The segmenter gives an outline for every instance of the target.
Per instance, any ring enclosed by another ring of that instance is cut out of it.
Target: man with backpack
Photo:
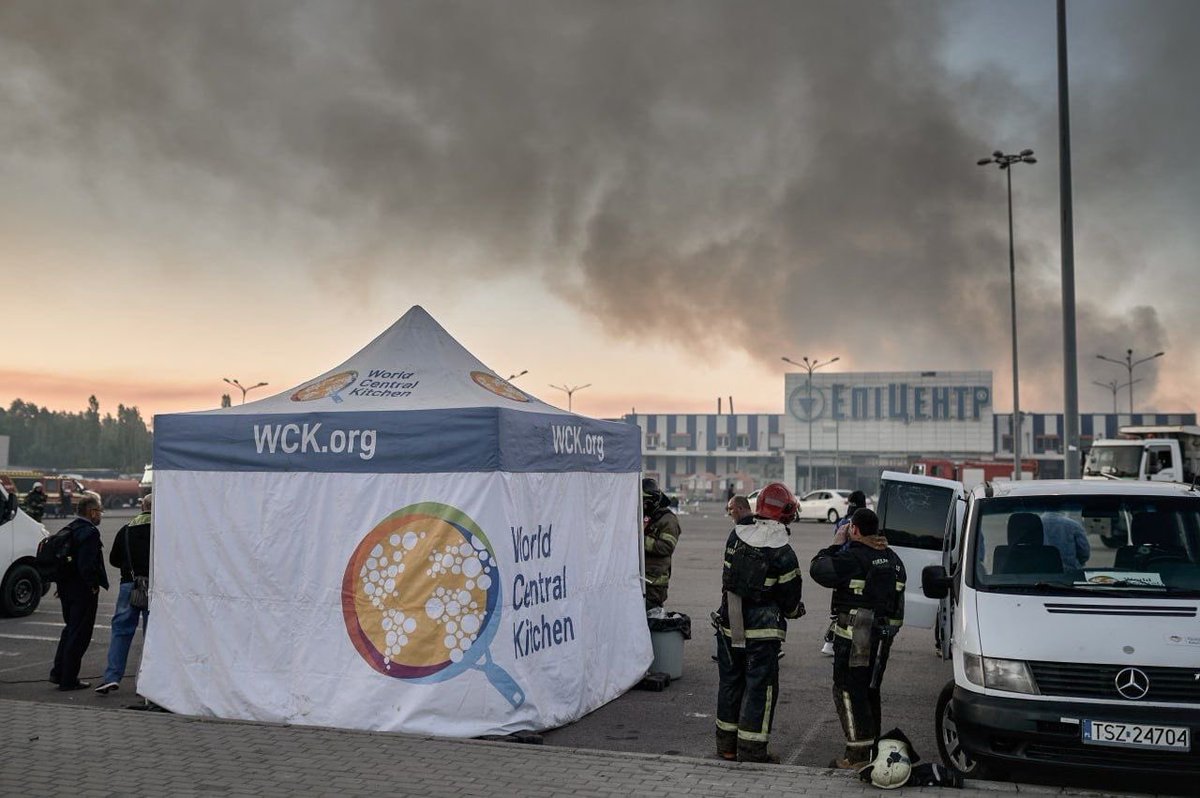
[[[794,519],[798,507],[792,491],[780,483],[772,483],[761,490],[756,500],[755,513],[738,519],[727,541],[722,576],[722,602],[714,619],[717,625],[719,682],[717,703],[716,740],[718,755],[724,759],[755,762],[778,762],[767,749],[778,691],[778,660],[788,621],[803,616],[802,581],[797,557],[788,541],[790,533],[786,525]]]
[[[102,552],[103,547],[98,526],[102,518],[103,510],[100,498],[93,494],[85,494],[77,502],[77,517],[55,536],[62,536],[66,556],[60,559],[54,578],[57,583],[57,594],[61,602],[65,627],[62,632],[49,678],[62,692],[88,688],[91,684],[78,680],[82,659],[90,643],[94,627],[100,588],[109,589],[109,584]]]
[[[142,588],[146,587],[149,574],[152,494],[148,494],[141,500],[141,512],[118,531],[109,556],[109,563],[120,570],[119,592],[111,623],[111,633],[106,670],[96,693],[103,695],[119,689],[125,672],[130,648],[141,620],[144,635],[148,617],[148,606],[136,606],[146,594],[135,595],[134,589],[140,579]]]

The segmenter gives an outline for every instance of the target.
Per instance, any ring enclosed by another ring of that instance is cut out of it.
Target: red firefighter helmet
[[[798,508],[794,494],[782,483],[775,482],[767,485],[758,493],[755,506],[755,514],[763,518],[778,521],[785,524],[789,523],[795,519]]]

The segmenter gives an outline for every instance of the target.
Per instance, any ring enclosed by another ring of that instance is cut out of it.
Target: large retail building
[[[881,470],[907,470],[914,461],[930,459],[1003,461],[1012,459],[1012,414],[993,411],[991,371],[923,372],[822,373],[785,375],[783,414],[630,414],[624,420],[639,425],[643,434],[643,470],[671,490],[685,495],[723,497],[729,484],[742,493],[779,479],[799,491],[831,487],[875,491]],[[1063,413],[1021,413],[1022,458],[1035,460],[1039,479],[1064,476]],[[1118,427],[1133,424],[1196,424],[1196,412],[1152,413],[1080,413],[1081,447],[1086,452],[1093,440],[1117,436]]]

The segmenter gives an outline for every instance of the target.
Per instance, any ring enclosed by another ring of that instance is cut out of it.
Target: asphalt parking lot
[[[720,559],[729,527],[722,504],[712,503],[680,516],[683,534],[675,556],[668,608],[692,616],[693,636],[685,645],[683,676],[661,692],[634,690],[571,725],[544,733],[546,746],[710,758],[714,757],[713,718],[717,680],[713,639],[707,618],[719,601]],[[805,578],[807,616],[791,624],[781,663],[780,696],[771,745],[784,764],[823,767],[842,751],[842,739],[831,696],[831,658],[819,654],[829,603],[829,592]],[[0,619],[0,697],[46,703],[112,707],[137,705],[134,674],[141,655],[141,634],[136,637],[130,656],[130,669],[119,692],[100,697],[91,690],[61,693],[46,681],[62,624],[57,601],[50,592],[36,612],[27,618]],[[932,631],[906,627],[893,647],[884,686],[884,728],[897,726],[905,731],[924,760],[938,760],[934,731],[934,704],[939,691],[950,677],[950,666],[934,655]],[[1012,774],[1021,781],[1135,792],[1189,792],[1185,787],[1134,780],[1120,782],[1079,773],[1040,772]],[[109,567],[114,590],[102,592],[94,636],[80,675],[95,685],[104,668],[118,573]],[[793,545],[803,566],[831,538],[829,523],[801,522],[793,525]],[[119,527],[132,516],[132,510],[107,512],[101,528],[107,551]]]

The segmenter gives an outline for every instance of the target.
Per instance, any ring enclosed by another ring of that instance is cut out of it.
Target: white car
[[[851,491],[836,489],[823,489],[812,491],[798,498],[799,507],[798,520],[826,520],[831,523],[835,523],[846,514],[849,503],[848,499]],[[755,507],[757,497],[760,491],[756,490],[747,496],[751,509]]]
[[[846,514],[849,504],[849,496],[851,491],[835,489],[823,489],[811,491],[798,499],[799,507],[798,520],[826,520],[831,523],[835,523]]]

